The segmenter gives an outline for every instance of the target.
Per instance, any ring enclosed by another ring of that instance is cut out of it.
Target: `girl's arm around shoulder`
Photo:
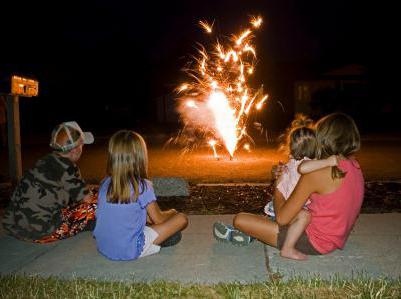
[[[321,182],[319,177],[322,175],[322,169],[314,172],[307,174],[302,175],[290,197],[286,202],[280,192],[276,191],[275,194],[274,204],[276,216],[276,222],[280,225],[286,225],[290,223],[293,219],[301,210],[309,198],[311,194],[317,192],[320,188],[320,184]]]
[[[162,211],[156,201],[152,201],[154,202],[149,203],[146,208],[149,219],[153,224],[158,224],[163,223],[173,216],[177,214],[177,212],[175,209],[171,209],[166,211]]]
[[[335,154],[325,159],[317,160],[306,160],[302,161],[298,167],[298,172],[301,174],[306,174],[326,167],[337,166],[338,164],[338,158]]]

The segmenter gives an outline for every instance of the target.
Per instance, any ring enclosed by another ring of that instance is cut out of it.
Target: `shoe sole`
[[[217,222],[213,224],[213,234],[215,239],[220,242],[229,243],[231,242],[231,234],[230,229],[227,228],[223,223]]]
[[[179,231],[171,236],[166,240],[161,243],[160,246],[163,248],[167,247],[174,246],[180,242],[182,238],[182,234],[181,231]]]
[[[233,245],[241,247],[241,246],[245,246],[249,245],[251,241],[251,237],[240,231],[233,231],[231,235],[231,242]]]

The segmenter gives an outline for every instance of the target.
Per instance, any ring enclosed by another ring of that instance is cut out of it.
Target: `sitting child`
[[[109,140],[107,170],[109,176],[104,179],[99,189],[96,227],[93,234],[96,239],[98,251],[106,257],[113,260],[132,260],[159,252],[161,246],[167,240],[185,228],[188,223],[187,217],[173,209],[166,211],[161,211],[156,201],[156,197],[151,183],[148,179],[148,158],[146,144],[142,137],[133,131],[122,130],[115,133]]]
[[[50,145],[53,151],[38,160],[32,168],[26,171],[13,193],[3,219],[3,224],[5,231],[19,239],[39,243],[47,243],[71,237],[84,230],[92,230],[95,219],[96,198],[82,178],[77,163],[81,156],[84,144],[91,144],[94,140],[92,133],[83,131],[75,121],[61,123],[55,127],[52,133]]]
[[[276,181],[276,191],[280,193],[286,200],[290,196],[300,177],[299,170],[303,173],[311,172],[321,168],[338,164],[334,156],[324,160],[310,160],[315,158],[316,142],[314,130],[311,127],[313,122],[300,115],[298,115],[289,128],[286,142],[283,147],[289,154],[290,159],[287,164],[283,165],[279,171],[281,175]],[[295,249],[295,245],[303,232],[310,221],[310,216],[307,210],[303,209],[294,219],[288,229],[287,237],[283,245],[281,252],[281,256],[300,260],[306,259],[306,255]],[[235,245],[247,245],[254,239],[230,225],[224,224],[220,222],[216,222],[213,228],[213,232],[216,239],[220,241],[228,241]],[[274,219],[274,213],[273,202],[271,201],[265,206],[265,213],[269,216]]]
[[[325,167],[337,165],[337,160],[335,156],[332,156],[327,159],[321,160],[310,160],[315,158],[316,142],[315,132],[311,127],[312,122],[299,114],[292,123],[287,135],[287,140],[283,147],[289,155],[289,161],[284,165],[282,165],[280,170],[281,174],[276,181],[276,191],[280,193],[286,201],[289,198],[302,174],[308,173]],[[304,260],[308,257],[296,249],[295,245],[298,240],[310,221],[310,215],[307,209],[308,201],[305,206],[293,220],[289,226],[280,254],[283,257],[300,260]],[[275,216],[274,210],[273,201],[269,201],[264,210],[267,215],[274,220]]]

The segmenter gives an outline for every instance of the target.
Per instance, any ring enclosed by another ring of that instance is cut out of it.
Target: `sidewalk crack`
[[[266,266],[267,276],[269,280],[270,278],[270,281],[274,281],[281,280],[283,277],[283,275],[277,272],[275,272],[271,269],[270,265],[270,261],[268,253],[268,245],[264,244],[263,246],[264,250],[265,268]]]

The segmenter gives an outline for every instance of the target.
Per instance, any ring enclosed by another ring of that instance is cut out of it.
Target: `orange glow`
[[[27,97],[38,96],[39,86],[39,82],[35,80],[19,76],[14,75],[12,76],[11,77],[11,94],[15,95],[19,95]]]

